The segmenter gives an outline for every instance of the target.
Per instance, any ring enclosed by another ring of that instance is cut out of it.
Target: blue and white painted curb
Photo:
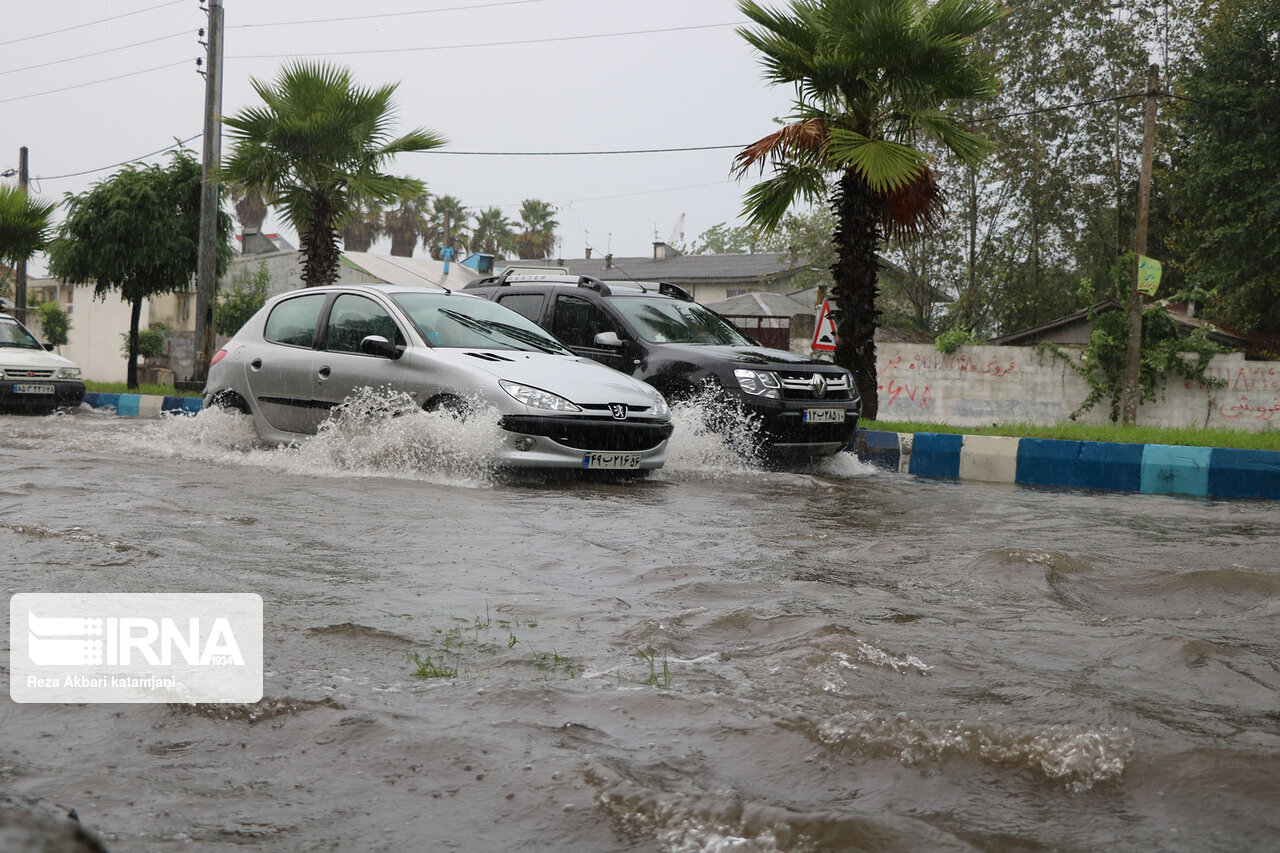
[[[1280,452],[1218,448],[930,433],[900,433],[860,430],[853,446],[860,459],[890,469],[921,476],[1065,488],[1224,498],[1256,498],[1280,500]]]
[[[120,416],[157,417],[166,413],[195,415],[203,408],[201,398],[187,397],[87,392],[83,399],[83,403],[93,408],[114,410]]]

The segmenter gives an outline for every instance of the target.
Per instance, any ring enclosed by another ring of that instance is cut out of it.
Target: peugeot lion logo
[[[810,382],[810,387],[813,394],[816,398],[824,398],[827,392],[827,382],[822,374],[814,374]]]
[[[628,414],[628,409],[626,404],[618,403],[610,403],[609,408],[614,419],[621,420],[626,419]]]

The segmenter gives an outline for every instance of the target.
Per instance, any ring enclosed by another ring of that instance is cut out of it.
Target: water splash
[[[762,456],[763,445],[762,422],[759,416],[749,411],[738,401],[726,399],[720,389],[708,387],[692,397],[673,406],[672,417],[675,431],[668,445],[665,472],[681,477],[714,477],[726,474],[738,474],[761,471],[763,467]]]

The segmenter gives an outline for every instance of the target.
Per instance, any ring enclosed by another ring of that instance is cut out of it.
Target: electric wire
[[[201,132],[185,139],[179,140],[170,145],[152,152],[123,161],[109,165],[93,169],[59,175],[47,176],[38,176],[38,180],[49,181],[77,177],[107,170],[137,162],[178,148],[202,136]]]
[[[169,0],[169,2],[161,3],[157,5],[109,17],[70,26],[38,34],[16,38],[5,41],[0,41],[0,47],[25,41],[29,41],[92,26],[98,24],[118,20],[162,8],[188,2],[190,0]]]
[[[422,10],[414,10],[397,12],[317,19],[241,24],[226,26],[227,30],[234,29],[263,28],[353,21],[432,14],[455,11],[466,11],[496,7],[522,5],[543,2],[545,0],[501,0],[501,2],[496,2]]]
[[[0,76],[62,64],[82,59],[96,57],[111,53],[160,42],[184,36],[190,36],[193,32],[185,29],[184,31],[98,51],[50,61],[23,67],[0,71]]]
[[[190,63],[192,59],[185,59],[178,61],[158,66],[77,84],[9,98],[0,99],[0,104],[14,102],[54,94],[145,74]]]

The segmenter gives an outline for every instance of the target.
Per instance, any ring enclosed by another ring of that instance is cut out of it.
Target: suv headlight
[[[780,383],[776,374],[768,371],[758,371],[746,369],[735,369],[734,375],[741,390],[747,394],[775,399],[780,399]]]
[[[67,367],[59,369],[57,376],[58,379],[66,379],[79,380],[81,377],[81,370],[77,367]]]
[[[564,398],[546,391],[521,384],[500,379],[500,386],[511,396],[518,401],[529,407],[554,411],[567,412],[580,412],[581,408]]]

